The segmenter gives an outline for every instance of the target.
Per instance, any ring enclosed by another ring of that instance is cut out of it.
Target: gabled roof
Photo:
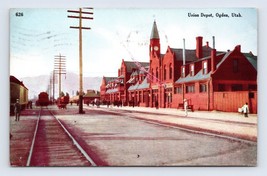
[[[83,96],[86,97],[91,97],[89,98],[94,97],[100,97],[100,92],[98,91],[87,91],[86,95]]]
[[[190,62],[198,60],[198,58],[196,56],[196,50],[194,49],[185,49],[185,54],[187,63],[188,61]],[[183,59],[183,49],[170,48],[171,50],[175,55],[175,59],[179,61],[182,61]],[[212,48],[205,46],[203,46],[202,49],[203,54],[203,58],[210,56],[211,50]]]
[[[135,62],[131,61],[124,61],[125,64],[127,68],[127,72],[130,73],[128,72],[132,72],[133,69],[139,69]],[[142,67],[146,67],[149,66],[149,62],[138,62]]]
[[[106,83],[107,83],[117,78],[118,77],[105,77],[104,75],[103,80],[104,78]]]

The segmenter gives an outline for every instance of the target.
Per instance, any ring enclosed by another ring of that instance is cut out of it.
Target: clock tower
[[[152,56],[152,58],[155,53],[159,58],[160,54],[160,40],[158,31],[156,21],[154,21],[151,34],[150,39],[150,45],[149,49],[150,57]]]

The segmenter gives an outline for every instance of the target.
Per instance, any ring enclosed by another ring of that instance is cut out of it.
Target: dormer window
[[[207,74],[208,73],[207,62],[206,60],[203,64],[203,74]]]
[[[190,76],[194,76],[194,65],[191,65],[190,68]]]

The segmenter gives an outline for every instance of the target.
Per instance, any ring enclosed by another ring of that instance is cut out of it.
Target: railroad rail
[[[191,127],[184,125],[172,123],[164,122],[147,118],[144,118],[140,116],[141,114],[145,112],[138,111],[122,110],[122,109],[119,111],[115,109],[96,109],[99,111],[107,111],[114,114],[121,115],[125,118],[128,118],[138,120],[147,123],[165,127],[178,129],[180,130],[198,134],[200,134],[217,137],[236,141],[252,144],[256,144],[256,140],[255,142],[254,139],[248,139],[245,137],[237,137],[233,135],[229,135],[214,131],[206,129],[204,130],[200,130],[200,128]],[[236,124],[246,126],[250,126],[252,127],[256,125],[254,124],[241,122],[237,122],[226,120],[212,119],[208,119],[193,117],[188,117],[178,116],[178,118],[184,118],[188,119],[189,118],[195,120],[193,119],[200,121],[215,122],[219,124]],[[164,115],[173,116],[177,117],[177,115],[167,114],[163,114],[157,113],[158,116],[159,115]],[[154,115],[156,113],[150,112],[146,112],[146,114]]]
[[[42,107],[38,115],[38,120],[37,120],[34,134],[28,157],[26,166],[97,166],[96,164],[83,148],[71,134],[67,129],[61,122],[60,120],[56,118],[54,114],[47,108]]]

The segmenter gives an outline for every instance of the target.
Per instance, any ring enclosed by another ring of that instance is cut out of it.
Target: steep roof
[[[105,77],[104,75],[103,79],[104,78],[106,83],[107,83],[117,78],[118,77]]]
[[[138,69],[138,67],[135,62],[131,61],[124,61],[125,64],[127,68],[127,72],[132,72],[133,69]],[[149,62],[138,62],[142,67],[146,67],[149,66]]]
[[[186,62],[187,61],[191,61],[189,62],[196,61],[197,59],[196,54],[196,50],[194,49],[185,49]],[[170,48],[171,50],[175,55],[175,59],[179,61],[182,61],[183,59],[183,49]],[[204,46],[202,47],[203,57],[203,58],[206,57],[210,56],[211,50],[212,48]]]
[[[150,39],[159,39],[159,35],[156,23],[156,21],[154,21],[151,33]]]
[[[257,56],[256,56],[251,53],[243,53],[244,55],[247,59],[252,65],[257,71]]]

